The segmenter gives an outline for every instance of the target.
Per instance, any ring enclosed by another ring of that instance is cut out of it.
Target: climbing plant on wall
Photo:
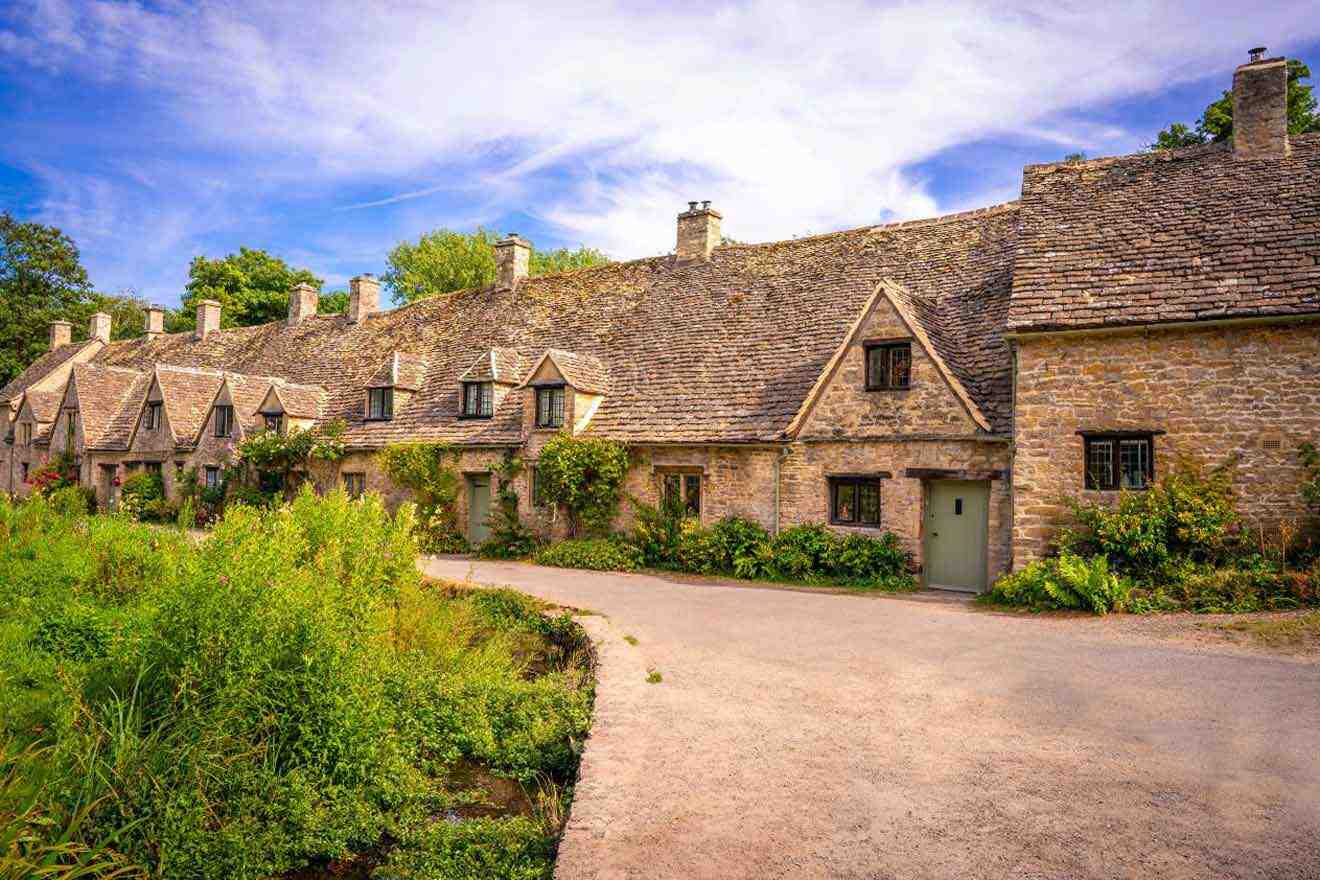
[[[523,461],[511,451],[506,451],[500,465],[493,470],[497,483],[495,503],[488,519],[490,537],[476,550],[482,558],[509,559],[521,559],[534,555],[538,546],[537,539],[530,529],[523,525],[519,513],[519,496],[514,487],[516,478],[524,471]]]
[[[394,484],[412,492],[417,509],[416,533],[421,550],[430,553],[465,552],[469,545],[458,528],[457,501],[461,482],[455,468],[458,453],[446,444],[430,443],[405,443],[388,445],[376,456],[380,467]]]
[[[266,495],[277,497],[283,493],[291,493],[294,488],[294,476],[305,471],[312,462],[333,462],[343,457],[345,450],[343,438],[346,426],[342,420],[333,420],[322,425],[303,430],[292,428],[285,432],[262,430],[239,444],[226,475],[226,483],[230,482],[231,476],[238,476],[234,484],[256,489]]]
[[[623,484],[628,468],[628,454],[623,444],[603,439],[574,437],[566,433],[555,437],[543,447],[537,465],[544,499],[566,513],[571,535],[608,533],[621,499]]]

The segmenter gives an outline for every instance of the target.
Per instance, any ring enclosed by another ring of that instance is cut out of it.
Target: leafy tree
[[[74,309],[85,304],[91,294],[89,280],[74,241],[57,228],[33,222],[21,222],[6,212],[0,214],[0,384],[7,383],[47,349],[49,321],[69,317]]]
[[[343,314],[347,312],[349,300],[349,292],[342,290],[339,290],[327,293],[322,293],[318,301],[317,315],[328,315]]]
[[[397,305],[429,296],[492,284],[496,274],[495,245],[500,238],[495,232],[479,227],[475,232],[465,234],[444,228],[422,234],[416,242],[406,241],[397,245],[387,257],[387,270],[381,279]],[[599,265],[609,262],[608,256],[598,250],[583,246],[574,250],[565,248],[548,251],[532,251],[529,270],[531,275],[542,275]]]
[[[130,290],[117,295],[97,293],[90,294],[85,302],[72,308],[65,317],[73,323],[75,337],[85,334],[91,314],[103,311],[111,316],[112,339],[119,340],[140,337],[145,329],[145,309],[149,304]]]
[[[221,322],[224,327],[249,326],[281,320],[287,316],[290,289],[298,283],[307,283],[320,288],[324,281],[305,269],[294,269],[283,260],[262,250],[241,247],[238,253],[217,260],[199,256],[194,258],[189,269],[189,280],[182,300],[184,313],[191,318],[199,300],[211,299],[222,303]]]
[[[1224,91],[1219,99],[1209,105],[1193,130],[1183,123],[1175,123],[1158,134],[1155,142],[1148,146],[1148,150],[1162,150],[1228,140],[1233,134],[1233,104],[1231,91]],[[1317,102],[1312,86],[1302,83],[1312,75],[1309,67],[1301,60],[1291,59],[1287,63],[1287,108],[1288,130],[1291,135],[1320,132],[1320,115],[1317,111]]]

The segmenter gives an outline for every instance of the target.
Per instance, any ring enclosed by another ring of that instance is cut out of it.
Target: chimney
[[[348,314],[350,323],[359,323],[369,316],[380,310],[380,283],[375,277],[368,273],[351,279],[349,283],[350,291]]]
[[[1240,159],[1282,158],[1289,153],[1287,126],[1287,60],[1281,57],[1266,59],[1264,46],[1250,50],[1250,61],[1236,69],[1233,82],[1233,147],[1235,156]]]
[[[63,320],[56,320],[49,323],[49,337],[50,349],[53,350],[61,346],[69,344],[71,340],[71,323]]]
[[[310,284],[303,282],[294,286],[290,293],[288,309],[288,324],[294,325],[317,314],[319,299],[319,292]]]
[[[199,300],[196,305],[195,338],[201,340],[220,329],[221,304],[213,300]]]
[[[531,244],[516,233],[512,232],[495,244],[496,265],[496,285],[502,289],[511,288],[520,280],[529,276]]]
[[[149,305],[145,310],[145,335],[148,340],[154,339],[163,334],[163,327],[165,311],[164,308],[158,305]]]
[[[721,225],[722,215],[710,207],[710,201],[699,203],[691,200],[688,204],[688,210],[678,215],[676,256],[679,261],[702,260],[708,259],[714,248],[719,245],[721,238]]]
[[[89,338],[98,339],[104,343],[110,342],[112,318],[109,314],[102,312],[97,312],[91,316],[89,324]]]

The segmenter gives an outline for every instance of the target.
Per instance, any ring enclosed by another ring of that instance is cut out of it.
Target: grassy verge
[[[470,591],[422,582],[416,570],[410,509],[391,518],[375,499],[352,503],[339,494],[322,499],[306,494],[282,510],[263,512],[235,506],[205,540],[39,501],[0,504],[0,877],[304,878],[342,876],[401,879],[549,877],[591,713],[593,682],[586,635],[566,616],[548,617],[539,603],[509,591]]]
[[[1309,612],[1304,614],[1283,616],[1277,618],[1215,623],[1212,628],[1228,633],[1244,635],[1251,641],[1270,648],[1284,650],[1320,651],[1320,612]]]

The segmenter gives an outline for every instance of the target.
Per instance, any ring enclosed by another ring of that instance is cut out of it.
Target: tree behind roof
[[[1148,145],[1147,150],[1163,150],[1229,140],[1233,131],[1233,100],[1231,91],[1224,91],[1219,99],[1209,104],[1194,128],[1176,122],[1158,134],[1154,143]],[[1317,102],[1312,86],[1303,83],[1312,74],[1305,62],[1290,58],[1287,62],[1287,108],[1288,130],[1290,135],[1320,132],[1320,115],[1317,111]]]

